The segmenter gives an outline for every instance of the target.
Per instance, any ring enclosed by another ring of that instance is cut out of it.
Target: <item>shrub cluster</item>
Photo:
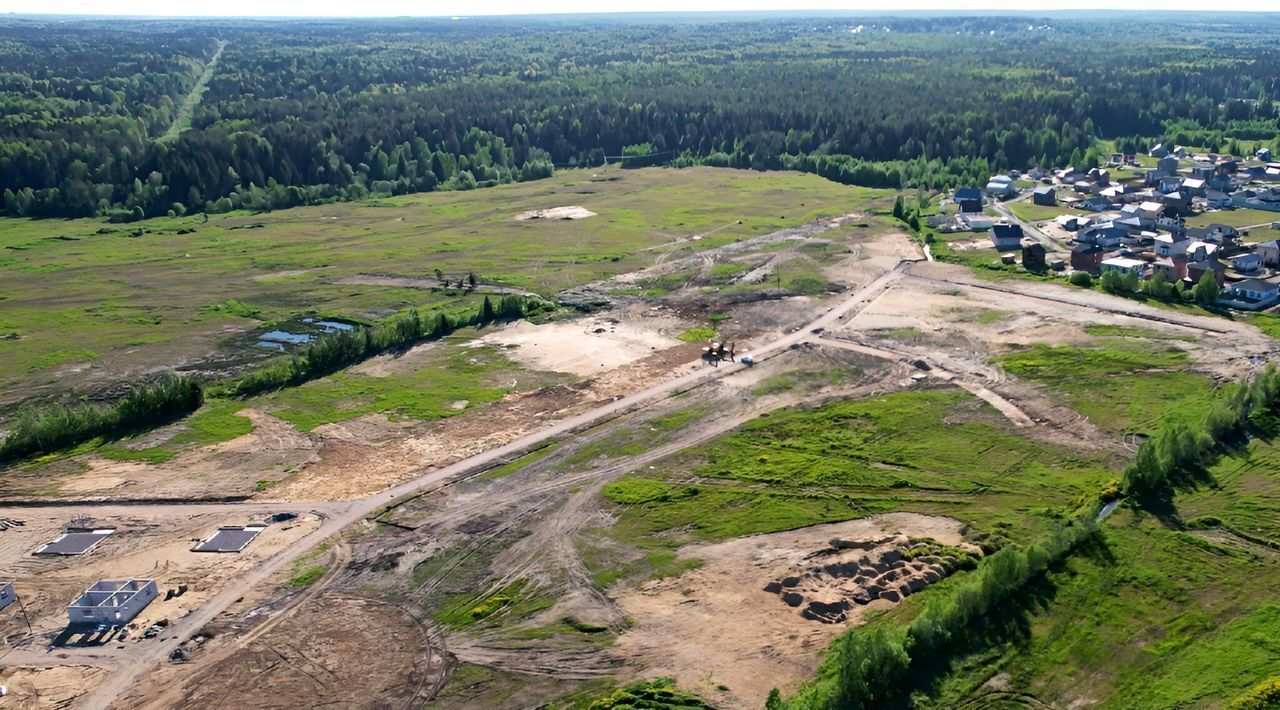
[[[1142,444],[1132,464],[1123,472],[1122,485],[1127,494],[1146,494],[1161,490],[1180,475],[1207,464],[1217,448],[1239,435],[1247,428],[1271,428],[1276,407],[1280,402],[1280,372],[1270,365],[1249,382],[1227,386],[1216,400],[1199,427],[1179,423],[1162,427],[1158,434]]]
[[[57,404],[40,407],[28,407],[21,410],[0,447],[0,462],[56,451],[101,436],[117,436],[173,420],[197,409],[203,401],[202,387],[194,380],[174,375],[167,375],[154,382],[133,387],[125,396],[110,404],[83,403],[72,405]]]

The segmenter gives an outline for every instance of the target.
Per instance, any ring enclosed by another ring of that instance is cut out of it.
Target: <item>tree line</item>
[[[115,437],[167,423],[198,409],[203,401],[203,390],[199,383],[189,378],[167,374],[154,382],[133,386],[122,398],[107,404],[86,402],[25,407],[19,411],[0,445],[0,462],[8,462],[39,454],[54,452],[99,437]]]
[[[192,378],[171,375],[131,387],[124,396],[110,403],[91,403],[28,405],[19,410],[0,444],[0,463],[56,452],[96,438],[119,438],[173,421],[197,410],[206,397],[244,397],[295,385],[330,374],[378,354],[444,336],[462,328],[515,320],[554,308],[550,303],[515,295],[504,295],[495,303],[487,294],[479,306],[471,312],[422,314],[415,309],[388,322],[322,336],[299,354],[277,359],[226,382],[214,383],[207,387]]]
[[[14,51],[0,54],[0,192],[0,211],[9,215],[41,217],[108,215],[119,221],[196,211],[260,210],[378,195],[480,187],[549,176],[557,167],[596,166],[615,155],[631,166],[656,163],[802,170],[848,184],[939,189],[984,181],[991,172],[1033,166],[1092,165],[1104,158],[1100,137],[1130,150],[1156,138],[1276,144],[1280,52],[1258,39],[1257,20],[1222,20],[1209,37],[1196,24],[1163,23],[1159,41],[1134,22],[1067,21],[1028,29],[1025,18],[916,18],[876,19],[873,31],[851,33],[852,21],[838,18],[731,19],[663,23],[653,20],[545,20],[533,27],[510,20],[247,23],[243,21],[0,25],[0,36]],[[189,129],[174,140],[158,141],[219,39],[229,42]],[[1178,39],[1193,40],[1205,50],[1189,57]]]

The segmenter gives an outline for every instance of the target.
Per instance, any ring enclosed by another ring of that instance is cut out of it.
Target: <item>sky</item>
[[[810,10],[851,10],[873,12],[895,10],[1059,10],[1101,9],[1120,10],[1266,11],[1278,9],[1276,0],[1217,0],[1209,4],[1201,0],[995,0],[791,0],[567,0],[366,0],[357,3],[349,0],[135,0],[9,0],[0,0],[0,13],[184,16],[298,16],[367,17],[489,15],[616,12]]]

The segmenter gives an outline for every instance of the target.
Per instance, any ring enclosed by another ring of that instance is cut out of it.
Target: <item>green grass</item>
[[[1036,344],[994,359],[1011,375],[1040,384],[1065,396],[1067,403],[1102,429],[1119,433],[1151,433],[1163,422],[1171,420],[1198,421],[1207,412],[1215,387],[1210,379],[1186,371],[1189,359],[1185,351],[1173,345],[1122,339],[1108,339],[1097,344],[1083,347]]]
[[[958,389],[907,391],[872,399],[782,410],[756,420],[707,445],[664,461],[654,469],[634,473],[604,487],[604,497],[619,506],[617,522],[610,535],[627,543],[650,549],[696,540],[720,540],[753,533],[770,532],[904,509],[958,516],[990,527],[1000,523],[1026,529],[1042,528],[1046,506],[1067,503],[1098,489],[1110,476],[1102,461],[1021,437],[988,406]]]
[[[1195,336],[1189,335],[1181,335],[1149,328],[1108,324],[1093,324],[1084,326],[1083,330],[1090,335],[1101,337],[1122,337],[1161,340],[1174,340],[1192,342],[1196,340]]]
[[[112,460],[163,464],[184,451],[233,439],[251,432],[254,427],[248,418],[235,414],[246,407],[242,401],[215,400],[208,402],[196,412],[174,427],[172,435],[150,446],[140,447],[135,444],[136,439],[127,439],[110,440],[97,438],[71,448],[34,460],[33,465],[40,466],[69,457],[92,453]]]
[[[688,343],[705,342],[712,340],[717,334],[716,328],[707,326],[696,326],[688,329],[677,336],[678,339]]]
[[[1051,206],[1043,206],[1034,204],[1031,199],[1006,204],[1009,211],[1024,222],[1038,222],[1052,220],[1061,215],[1068,215],[1081,214],[1082,210],[1074,209],[1062,204]]]
[[[304,568],[289,579],[288,584],[294,587],[305,587],[313,584],[323,577],[328,570],[328,565],[312,565]]]
[[[79,382],[83,374],[58,372],[69,363],[162,366],[209,353],[242,354],[244,343],[228,334],[253,327],[253,320],[278,321],[316,312],[365,321],[412,306],[431,307],[453,303],[455,296],[429,290],[341,283],[362,274],[432,276],[435,268],[452,277],[473,272],[486,282],[498,282],[549,296],[568,287],[647,267],[660,252],[643,250],[724,227],[696,242],[687,242],[678,251],[691,253],[827,216],[847,213],[889,193],[839,184],[801,173],[758,173],[714,168],[622,170],[614,168],[562,172],[551,179],[470,192],[428,193],[366,202],[322,205],[254,215],[243,213],[151,219],[122,227],[101,220],[0,219],[0,334],[19,333],[0,353],[0,393],[60,391]],[[599,216],[577,221],[513,220],[518,212],[579,203]],[[807,288],[800,274],[787,278],[797,288]],[[612,179],[607,181],[591,178],[602,170]]]
[[[765,396],[791,391],[807,393],[817,391],[827,387],[839,386],[853,380],[861,372],[855,367],[849,366],[844,368],[822,369],[803,369],[784,372],[767,377],[752,388],[752,395],[757,396]]]
[[[977,701],[990,691],[982,685],[998,672],[1013,693],[1035,696],[1039,704],[1054,707],[1082,706],[1133,709],[1185,707],[1220,707],[1264,679],[1280,673],[1280,604],[1267,591],[1280,582],[1280,565],[1273,559],[1216,544],[1185,533],[1166,529],[1148,515],[1135,516],[1122,510],[1113,517],[1098,548],[1072,557],[1035,592],[1041,599],[1032,605],[1022,633],[996,634],[993,642],[960,659],[929,699],[917,698],[917,708],[951,708]]]
[[[354,370],[348,370],[249,400],[249,405],[259,407],[307,432],[321,425],[348,420],[370,413],[386,413],[390,418],[429,420],[454,416],[478,406],[496,401],[509,391],[513,379],[519,388],[531,388],[562,378],[548,373],[524,373],[494,346],[462,347],[463,337],[452,337],[444,341],[451,346],[437,348],[413,368],[380,377]]]
[[[506,477],[515,473],[555,452],[559,444],[551,443],[533,451],[513,461],[495,468],[477,477],[478,480],[497,479]]]
[[[484,621],[501,613],[504,623],[527,617],[554,604],[555,599],[535,594],[525,580],[518,580],[499,589],[490,591],[478,597],[471,594],[463,594],[452,598],[433,613],[433,617],[439,622],[451,628],[462,629]]]
[[[1280,212],[1239,208],[1204,213],[1190,217],[1186,221],[1187,226],[1205,226],[1215,223],[1225,224],[1238,228],[1255,225],[1269,225],[1273,222],[1280,221]],[[1265,226],[1255,230],[1264,237],[1257,241],[1265,241],[1276,237],[1266,233],[1274,231]]]

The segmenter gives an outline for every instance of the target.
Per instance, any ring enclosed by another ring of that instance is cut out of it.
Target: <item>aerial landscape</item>
[[[0,708],[760,708],[788,710],[863,708],[1280,708],[1280,130],[1280,12],[1147,11],[1113,10],[699,12],[376,18],[0,16]]]

